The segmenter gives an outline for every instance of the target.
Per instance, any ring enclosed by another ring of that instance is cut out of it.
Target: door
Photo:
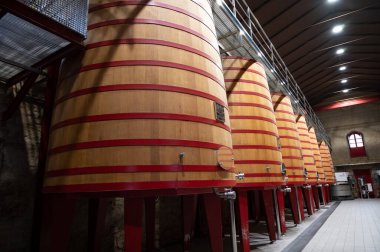
[[[356,185],[359,191],[359,195],[361,192],[360,190],[359,179],[363,177],[365,185],[366,184],[370,184],[371,187],[373,187],[372,179],[371,174],[371,173],[370,169],[357,169],[359,170],[354,170],[354,173],[356,180],[357,185]],[[372,192],[369,192],[369,196],[370,198],[374,198],[374,193],[372,189]]]

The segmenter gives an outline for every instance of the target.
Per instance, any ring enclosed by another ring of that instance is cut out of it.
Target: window
[[[350,151],[350,156],[353,157],[357,157],[366,156],[366,152],[365,150],[363,134],[359,132],[356,131],[349,133],[347,136],[348,143]]]

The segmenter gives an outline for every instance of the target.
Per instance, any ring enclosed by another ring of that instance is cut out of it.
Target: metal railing
[[[316,132],[318,139],[323,140],[331,147],[330,140],[321,122],[317,116],[294,78],[264,30],[246,2],[245,0],[209,0],[213,10],[215,24],[220,45],[224,54],[231,55],[249,57],[261,62],[264,64],[272,88],[280,90],[290,97],[294,108],[296,112],[304,114],[309,125],[313,126]]]

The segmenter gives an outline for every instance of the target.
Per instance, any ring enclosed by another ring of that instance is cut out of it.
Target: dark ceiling
[[[252,10],[275,46],[308,99],[313,106],[344,99],[356,97],[360,97],[380,94],[380,0],[338,0],[332,3],[325,0],[247,0]],[[331,28],[341,24],[345,25],[343,31],[334,35]],[[340,48],[344,48],[346,53],[338,56],[335,51]],[[340,71],[339,66],[347,66],[346,71]],[[340,83],[343,78],[349,80],[344,84]],[[341,91],[345,89],[351,90],[345,94]]]

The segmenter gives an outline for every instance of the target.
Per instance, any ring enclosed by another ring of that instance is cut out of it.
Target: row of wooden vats
[[[304,218],[304,204],[309,215],[329,201],[329,185],[334,183],[333,167],[328,147],[323,141],[318,143],[314,129],[308,126],[303,115],[294,113],[290,98],[281,93],[270,93],[264,69],[260,63],[250,59],[228,56],[221,60],[211,9],[207,1],[197,0],[178,1],[172,0],[142,1],[109,1],[91,0],[89,12],[88,34],[85,53],[65,60],[61,69],[60,82],[57,89],[51,126],[44,187],[46,209],[50,209],[50,214],[44,214],[44,219],[50,223],[50,231],[42,240],[42,251],[65,251],[71,208],[68,198],[83,197],[94,199],[105,197],[125,197],[125,251],[141,251],[143,210],[145,204],[147,249],[154,250],[154,211],[151,200],[158,196],[179,195],[183,199],[184,233],[184,251],[188,249],[191,238],[197,196],[204,202],[213,252],[223,251],[221,197],[234,197],[233,188],[237,193],[238,232],[243,251],[249,251],[248,203],[264,209],[270,240],[276,240],[276,227],[285,233],[285,196],[289,200],[294,223],[300,223]],[[94,243],[99,243],[95,226]],[[103,222],[95,215],[95,225]],[[98,246],[91,245],[96,252]]]

